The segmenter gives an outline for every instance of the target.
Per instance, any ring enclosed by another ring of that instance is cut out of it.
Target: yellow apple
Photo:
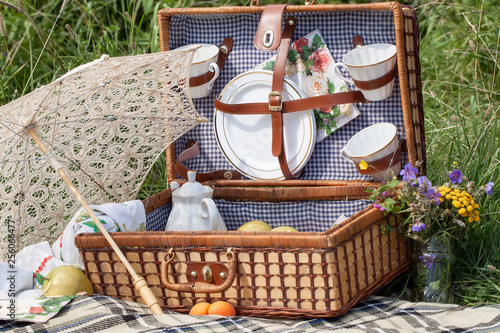
[[[43,285],[43,296],[75,295],[80,292],[85,292],[89,295],[93,295],[93,288],[91,282],[81,270],[73,266],[67,265],[62,265],[51,270],[45,278]]]
[[[296,229],[288,226],[281,226],[273,229],[270,231],[281,232],[299,232]]]
[[[270,225],[262,221],[258,220],[254,220],[244,224],[237,229],[237,231],[269,231],[273,228]]]

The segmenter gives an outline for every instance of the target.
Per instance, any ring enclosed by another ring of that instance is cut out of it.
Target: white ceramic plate
[[[215,133],[219,145],[224,155],[231,165],[240,172],[250,178],[263,180],[284,179],[277,157],[273,156],[271,150],[272,132],[271,115],[235,115],[227,114],[216,109],[214,116]],[[316,140],[316,127],[314,114],[312,110],[307,110],[287,114],[283,116],[285,151],[290,172],[296,173],[304,167],[312,154]],[[220,98],[221,102],[234,104],[263,102],[267,103],[272,84],[272,71],[252,71],[241,74],[228,83],[221,93]],[[299,99],[305,96],[294,82],[284,79],[282,96],[284,101]]]

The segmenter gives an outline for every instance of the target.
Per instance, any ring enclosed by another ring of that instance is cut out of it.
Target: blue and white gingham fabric
[[[170,202],[154,210],[146,215],[146,231],[164,231],[166,227],[166,223],[172,206]]]
[[[225,37],[231,37],[235,43],[210,96],[193,100],[196,109],[204,117],[211,120],[207,123],[202,123],[176,141],[176,155],[183,150],[188,140],[196,140],[200,144],[201,154],[197,157],[183,163],[189,168],[201,172],[212,171],[218,169],[234,169],[226,160],[218,146],[213,127],[214,99],[231,79],[266,60],[276,52],[260,52],[252,45],[261,14],[247,14],[225,15],[180,15],[171,17],[169,31],[170,49],[193,43],[207,43],[219,45]],[[354,165],[347,162],[340,157],[340,150],[352,136],[365,127],[382,122],[391,122],[397,126],[400,139],[405,137],[399,83],[397,76],[392,96],[386,100],[360,104],[361,115],[356,118],[324,140],[316,145],[311,158],[305,167],[301,179],[335,180],[372,179],[368,176],[360,176]],[[380,43],[388,43],[395,44],[395,37],[393,15],[391,11],[342,11],[336,12],[292,13],[298,19],[292,42],[318,28],[335,60],[340,61],[345,54],[352,49],[352,38],[356,35],[363,36],[365,44]],[[279,225],[294,220],[301,231],[325,231],[341,213],[348,217],[366,206],[370,202],[363,200],[352,202],[339,202],[315,201],[276,203],[238,203],[217,202],[229,229],[236,227],[242,222],[254,219],[261,219]],[[402,160],[403,165],[408,161],[405,154]]]

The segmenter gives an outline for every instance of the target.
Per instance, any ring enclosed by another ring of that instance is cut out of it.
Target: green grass
[[[499,1],[462,0],[452,2],[416,0],[403,2],[416,8],[419,20],[421,37],[420,56],[422,71],[425,119],[428,177],[436,184],[442,181],[442,175],[452,167],[454,161],[458,162],[462,171],[480,186],[491,180],[496,183],[494,196],[481,202],[482,223],[473,229],[457,250],[458,261],[455,267],[455,293],[460,304],[499,303],[500,299],[500,202],[500,165],[499,161],[500,147],[500,63],[498,55],[500,50],[500,32],[498,26],[500,7]],[[0,106],[49,82],[70,69],[106,54],[120,56],[159,51],[158,25],[156,14],[160,8],[181,6],[248,5],[250,0],[196,1],[115,0],[103,1],[13,1],[0,0],[1,21],[0,26]],[[144,185],[140,195],[145,197],[166,187],[165,160],[163,155]],[[261,0],[261,3],[282,3],[283,1]],[[303,0],[293,0],[293,4],[302,4]],[[318,0],[317,3],[336,2]],[[349,1],[335,1],[342,4]]]
[[[439,178],[457,162],[464,173],[479,186],[491,181],[499,183],[500,169],[499,161],[500,145],[499,133],[500,91],[500,65],[498,56],[500,32],[496,19],[500,12],[499,4],[492,1],[459,1],[452,4],[441,2],[430,2],[417,7],[422,35],[421,56],[428,162],[428,177],[437,183],[444,180]],[[500,302],[500,272],[493,269],[500,266],[500,202],[498,198],[499,184],[495,185],[496,192],[494,196],[479,203],[482,208],[482,222],[470,231],[465,241],[459,244],[456,255],[457,261],[454,267],[455,279],[455,291],[458,301],[462,304],[475,304],[487,302]]]

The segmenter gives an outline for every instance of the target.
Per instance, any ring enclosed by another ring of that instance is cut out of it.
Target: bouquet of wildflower
[[[406,217],[401,226],[403,233],[410,238],[425,243],[432,237],[447,238],[461,238],[469,226],[480,221],[480,208],[477,202],[482,194],[492,195],[494,183],[490,181],[487,185],[476,188],[474,182],[469,181],[457,166],[448,174],[448,181],[438,186],[433,186],[430,180],[418,174],[418,168],[409,163],[401,170],[402,182],[396,179],[383,183],[378,189],[372,188],[368,190],[371,194],[370,199],[376,201],[375,206],[382,211],[386,212],[401,213]]]
[[[453,262],[452,244],[454,239],[462,238],[467,228],[480,221],[479,197],[485,193],[489,196],[492,195],[494,183],[490,182],[484,186],[476,188],[474,183],[468,180],[456,166],[448,175],[448,181],[438,186],[433,186],[425,176],[419,176],[418,168],[409,163],[401,170],[402,182],[395,178],[376,189],[369,189],[371,199],[375,201],[375,207],[385,212],[399,213],[405,217],[399,226],[404,235],[417,241],[414,254],[416,258],[414,273],[414,282],[411,292],[411,300],[418,301],[452,303],[453,299],[452,285],[452,271],[451,266]],[[381,228],[391,230],[394,226],[388,225]]]

